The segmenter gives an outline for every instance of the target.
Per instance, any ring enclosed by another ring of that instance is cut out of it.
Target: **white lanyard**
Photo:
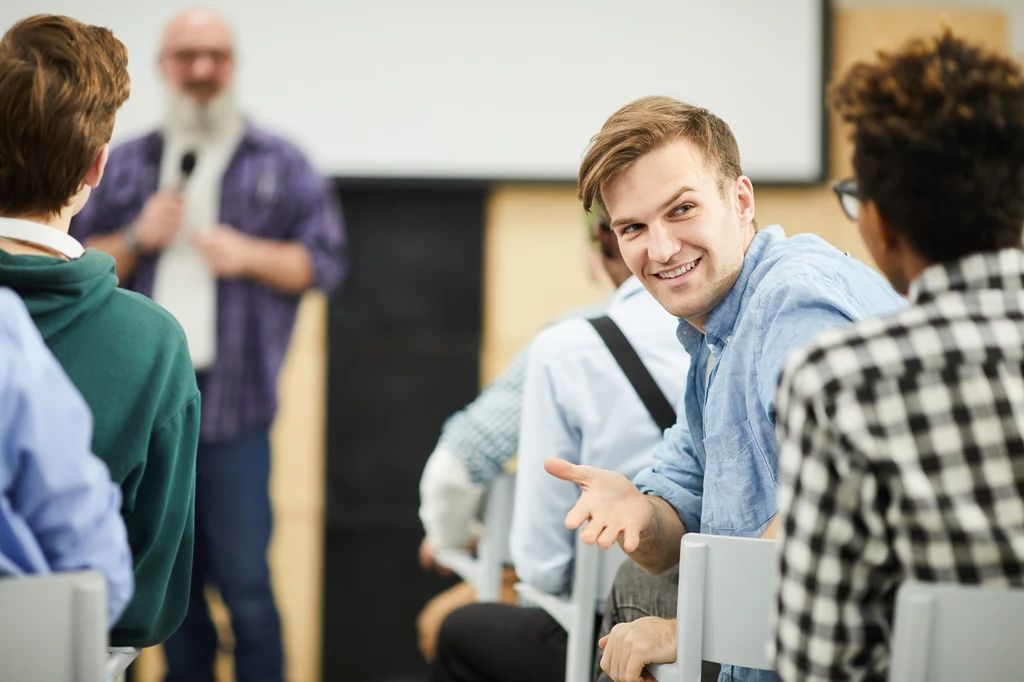
[[[0,217],[0,239],[8,240],[45,249],[63,256],[71,260],[79,258],[84,254],[84,247],[75,239],[66,233],[39,223],[18,219]]]

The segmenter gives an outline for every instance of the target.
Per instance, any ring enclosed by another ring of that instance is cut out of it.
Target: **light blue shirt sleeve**
[[[701,513],[703,493],[704,468],[695,450],[690,431],[684,413],[685,391],[679,398],[677,409],[677,422],[664,432],[663,438],[653,452],[655,464],[639,473],[633,481],[641,492],[662,498],[674,508],[688,532],[698,532],[701,527]]]
[[[80,570],[96,570],[106,577],[108,591],[108,624],[113,627],[131,598],[134,588],[132,558],[122,517],[120,489],[112,482],[106,465],[91,452],[92,418],[87,406],[43,341],[19,299],[8,290],[0,290],[0,574],[14,575]]]
[[[575,547],[575,535],[563,525],[565,517],[578,499],[579,491],[573,483],[557,479],[544,471],[543,462],[549,457],[560,458],[575,464],[579,463],[581,436],[578,426],[567,421],[564,406],[560,404],[544,337],[540,335],[530,349],[525,375],[515,498],[510,541],[510,551],[517,575],[522,581],[546,593],[563,594],[569,592]]]
[[[830,278],[811,273],[782,282],[773,289],[761,294],[760,342],[753,345],[753,349],[757,354],[755,364],[758,396],[762,407],[774,423],[775,401],[780,375],[789,356],[796,350],[805,346],[823,331],[851,324],[865,317],[862,306]],[[880,299],[895,311],[901,304],[901,299],[892,292],[884,291],[890,296]]]

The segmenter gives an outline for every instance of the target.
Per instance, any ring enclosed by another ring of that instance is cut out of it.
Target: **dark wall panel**
[[[481,321],[481,273],[484,191],[482,187],[424,188],[385,185],[340,188],[351,245],[352,267],[348,285],[330,302],[328,339],[327,518],[325,557],[324,681],[354,682],[425,679],[426,667],[416,648],[414,619],[422,604],[453,581],[419,569],[416,552],[422,533],[417,514],[419,477],[445,417],[471,400],[477,392]]]

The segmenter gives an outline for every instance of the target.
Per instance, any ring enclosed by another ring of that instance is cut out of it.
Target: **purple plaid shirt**
[[[245,233],[263,239],[300,242],[308,249],[314,268],[314,286],[328,293],[340,284],[347,269],[347,242],[337,199],[298,149],[280,138],[249,125],[223,177],[219,221]],[[300,297],[282,293],[250,279],[222,279],[218,282],[217,307],[217,357],[208,374],[202,401],[201,439],[206,442],[227,441],[246,429],[269,426],[277,410],[277,378],[289,342]],[[155,132],[112,150],[103,181],[80,214],[72,221],[71,235],[83,242],[93,236],[119,231],[138,217],[147,198],[157,190],[163,143],[160,133]],[[157,258],[143,259],[133,277],[121,285],[148,296],[153,288]]]

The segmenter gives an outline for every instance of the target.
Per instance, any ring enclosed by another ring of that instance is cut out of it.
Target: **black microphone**
[[[180,176],[178,184],[178,191],[183,192],[187,181],[196,166],[197,156],[194,151],[188,151],[182,156],[180,164]]]

